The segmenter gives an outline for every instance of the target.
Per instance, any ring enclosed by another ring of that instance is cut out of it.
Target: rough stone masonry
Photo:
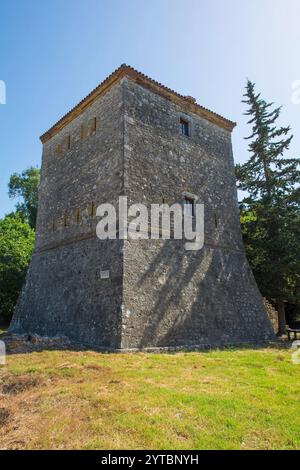
[[[232,122],[198,105],[193,98],[182,96],[126,65],[122,65],[75,107],[42,136],[43,150],[36,241],[35,249],[25,284],[10,327],[10,332],[54,336],[66,336],[75,342],[109,350],[150,348],[195,347],[265,341],[273,336],[271,326],[245,255],[240,228],[231,140]],[[185,251],[185,240],[99,240],[96,235],[96,209],[99,204],[108,202],[116,205],[120,195],[128,196],[128,203],[166,203],[183,202],[187,193],[205,206],[205,244],[201,251]]]

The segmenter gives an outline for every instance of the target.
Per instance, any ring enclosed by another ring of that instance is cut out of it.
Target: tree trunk
[[[280,300],[277,301],[278,319],[279,332],[278,330],[279,337],[280,336],[286,333],[286,323],[285,306],[284,301]]]

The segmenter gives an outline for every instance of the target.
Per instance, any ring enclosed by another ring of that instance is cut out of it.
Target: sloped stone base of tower
[[[165,241],[145,241],[128,241],[125,246],[124,283],[123,301],[124,309],[122,331],[122,348],[127,348],[215,346],[253,342],[259,343],[275,338],[251,269],[243,252],[207,246],[198,252],[185,251],[183,242],[171,240]]]
[[[94,238],[43,252],[34,254],[27,276],[9,331],[10,333],[25,334],[35,334],[48,337],[65,336],[76,343],[112,349],[120,348],[122,287],[122,277],[121,246],[119,240],[100,242]],[[101,279],[101,269],[109,271],[109,278]]]
[[[260,343],[272,339],[274,335],[259,292],[245,256],[242,252],[207,246],[198,252],[185,251],[183,241],[157,241],[149,240],[124,242],[124,247],[117,241],[102,242],[94,239],[59,248],[34,255],[23,291],[10,328],[10,333],[35,334],[43,336],[66,336],[76,343],[106,350],[132,350],[162,348],[189,348],[231,345],[243,343]],[[109,267],[110,279],[100,279],[98,266]]]

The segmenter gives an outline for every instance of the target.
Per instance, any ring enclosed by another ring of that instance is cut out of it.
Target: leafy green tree
[[[280,115],[281,107],[274,108],[272,103],[268,103],[255,93],[255,85],[249,81],[247,83],[244,103],[249,107],[246,113],[250,118],[248,122],[252,127],[252,134],[245,139],[250,140],[249,146],[250,158],[245,164],[235,166],[239,189],[247,193],[241,203],[241,218],[242,228],[247,254],[259,287],[263,295],[276,301],[278,308],[280,328],[280,334],[285,330],[285,301],[300,303],[300,198],[299,185],[300,181],[299,164],[299,158],[284,158],[284,154],[288,150],[293,137],[290,133],[290,127],[281,127],[276,124]]]
[[[33,250],[35,234],[34,230],[30,227],[28,223],[22,219],[21,215],[17,214],[10,214],[0,221],[0,324],[7,324],[10,320],[24,281]]]
[[[38,190],[40,178],[40,170],[37,168],[31,167],[24,171],[20,174],[15,173],[10,177],[9,186],[9,197],[14,198],[20,198],[22,202],[17,202],[16,209],[29,224],[34,229],[36,225],[37,210],[38,204]]]

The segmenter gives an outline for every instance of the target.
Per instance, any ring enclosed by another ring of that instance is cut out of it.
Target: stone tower
[[[231,141],[232,122],[198,105],[193,98],[182,96],[126,65],[122,65],[84,99],[42,136],[43,150],[36,244],[28,275],[9,330],[15,333],[34,333],[47,336],[64,335],[79,343],[112,350],[163,347],[218,345],[265,340],[273,335],[259,292],[245,256],[240,229]],[[99,240],[96,235],[96,207],[105,201],[117,205],[119,195],[126,195],[129,203],[172,203],[182,201],[186,194],[192,195],[205,206],[205,247],[198,251],[185,251],[183,240]]]

